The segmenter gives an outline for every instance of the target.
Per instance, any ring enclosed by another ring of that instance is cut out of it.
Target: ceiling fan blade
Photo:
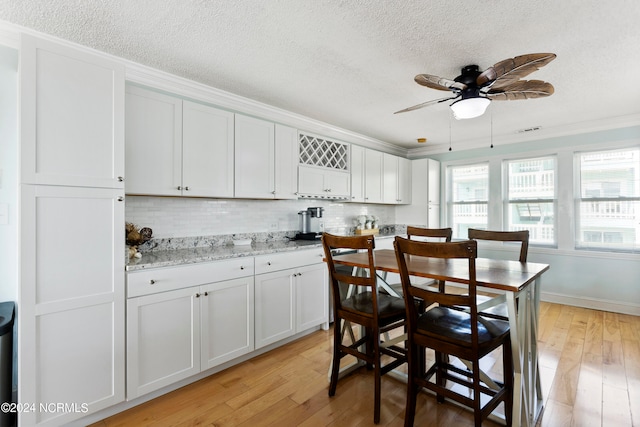
[[[552,84],[539,80],[532,80],[524,81],[520,80],[508,86],[497,89],[493,86],[486,95],[490,100],[518,100],[539,98],[549,96],[554,93],[554,88]]]
[[[452,97],[444,98],[432,100],[406,108],[402,110],[395,112],[394,114],[402,113],[415,110],[435,104],[439,103],[458,98],[460,96],[456,96]]]
[[[466,89],[467,85],[452,80],[437,76],[426,74],[419,74],[415,76],[414,80],[419,84],[433,89],[440,90],[450,91],[451,90],[456,91],[460,91]]]
[[[518,56],[498,62],[492,67],[481,74],[481,76],[493,68],[496,76],[493,81],[492,87],[504,88],[546,65],[557,57],[552,53],[537,53]]]
[[[492,82],[497,78],[497,73],[493,67],[490,67],[479,75],[476,80],[476,85],[477,83],[478,87],[482,87],[487,85]]]

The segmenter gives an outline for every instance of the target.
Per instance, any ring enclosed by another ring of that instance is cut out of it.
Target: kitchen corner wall
[[[168,197],[126,196],[125,215],[126,221],[133,223],[140,227],[151,227],[155,238],[189,237],[228,234],[279,231],[295,231],[299,230],[298,211],[313,207],[324,207],[323,219],[326,231],[337,231],[354,226],[353,220],[357,215],[377,215],[380,224],[385,225],[395,224],[395,206],[390,205],[361,204],[338,201],[330,201],[310,199],[294,200],[209,199]]]

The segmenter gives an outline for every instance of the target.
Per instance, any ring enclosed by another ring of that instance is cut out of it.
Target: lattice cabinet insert
[[[300,133],[299,136],[299,163],[302,164],[327,168],[345,171],[349,171],[349,144],[338,142],[323,138]]]

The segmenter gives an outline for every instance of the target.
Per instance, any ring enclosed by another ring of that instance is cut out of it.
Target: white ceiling
[[[540,126],[545,131],[559,132],[568,126],[575,130],[590,128],[626,117],[640,118],[640,0],[486,0],[482,1],[454,0],[137,0],[0,0],[0,19],[96,49],[405,148],[425,147],[415,139],[428,138],[427,146],[474,140],[487,142],[492,132],[495,139],[518,135],[517,130]],[[519,101],[494,101],[482,118],[460,121],[452,120],[446,102],[396,116],[392,112],[432,99],[440,98],[448,94],[417,85],[412,78],[421,72],[453,79],[464,65],[477,64],[483,70],[501,60],[522,54],[552,51],[558,58],[526,78],[545,80],[555,85],[555,94],[547,98]]]

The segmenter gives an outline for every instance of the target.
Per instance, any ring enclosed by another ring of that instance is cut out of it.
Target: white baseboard
[[[630,304],[618,301],[605,300],[573,296],[547,292],[541,292],[541,299],[542,301],[562,304],[598,310],[633,315],[640,316],[640,305],[636,304]]]

